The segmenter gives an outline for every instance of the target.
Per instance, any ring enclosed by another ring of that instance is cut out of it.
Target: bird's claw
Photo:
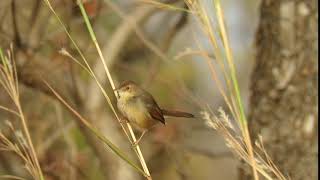
[[[129,122],[126,118],[120,118],[120,122],[121,124],[125,124]]]

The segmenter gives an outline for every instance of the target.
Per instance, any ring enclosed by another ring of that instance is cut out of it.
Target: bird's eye
[[[129,90],[131,88],[128,86],[124,89]]]

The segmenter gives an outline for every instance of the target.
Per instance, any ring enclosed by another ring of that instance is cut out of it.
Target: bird
[[[135,125],[134,126],[138,131],[142,132],[139,138],[134,142],[133,141],[133,146],[138,145],[144,135],[158,123],[166,124],[165,116],[179,117],[190,118],[194,118],[193,114],[180,111],[161,109],[152,95],[137,84],[133,81],[123,81],[118,87],[114,89],[116,95],[117,101],[117,105],[118,109],[128,123]]]

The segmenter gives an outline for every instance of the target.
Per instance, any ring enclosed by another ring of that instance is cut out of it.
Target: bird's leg
[[[133,147],[136,147],[142,138],[148,130],[144,130],[139,138],[134,142],[133,143]]]

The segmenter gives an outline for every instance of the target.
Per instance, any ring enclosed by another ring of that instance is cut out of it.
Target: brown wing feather
[[[156,120],[160,121],[161,123],[165,124],[165,120],[163,115],[162,112],[162,111],[152,96],[152,95],[146,92],[142,97],[143,98],[145,103],[146,103],[147,109],[151,117],[155,119]]]

